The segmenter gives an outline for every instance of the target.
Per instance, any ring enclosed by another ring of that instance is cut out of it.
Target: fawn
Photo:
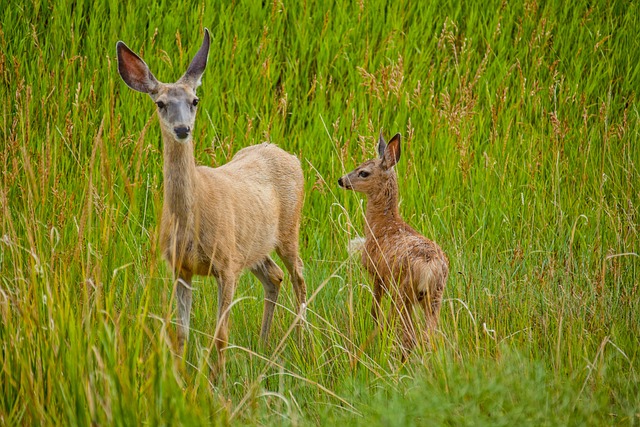
[[[399,326],[402,332],[403,360],[415,345],[417,340],[412,315],[413,306],[417,304],[424,310],[427,322],[427,333],[431,332],[437,327],[443,292],[448,275],[448,258],[437,244],[419,234],[401,218],[398,208],[398,187],[396,173],[393,168],[400,158],[400,134],[396,134],[387,145],[381,133],[377,145],[379,157],[365,162],[349,173],[338,180],[338,184],[343,188],[364,193],[367,198],[365,218],[365,241],[362,253],[362,262],[374,281],[374,299],[372,309],[372,314],[377,323],[380,314],[382,293],[386,291],[392,299],[395,313],[400,315]]]
[[[289,272],[296,295],[298,314],[304,315],[306,300],[306,287],[302,272],[302,262],[298,254],[298,239],[303,198],[303,175],[299,159],[274,145],[266,143],[241,149],[228,164],[215,168],[195,165],[193,133],[198,101],[196,90],[206,67],[210,42],[209,30],[205,29],[203,42],[184,75],[176,83],[162,83],[155,78],[144,61],[119,40],[117,44],[118,69],[120,76],[130,88],[149,95],[156,105],[163,141],[164,198],[160,228],[160,246],[164,256],[178,277],[175,285],[178,313],[178,349],[182,352],[188,336],[192,296],[192,275],[214,276],[218,286],[218,300],[217,325],[214,338],[218,356],[218,368],[223,368],[225,361],[223,351],[228,342],[229,313],[239,275],[247,268],[261,281],[265,291],[264,310],[261,329],[261,339],[266,342],[284,274],[269,254],[275,249]]]

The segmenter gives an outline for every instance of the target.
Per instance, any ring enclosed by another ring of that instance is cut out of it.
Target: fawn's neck
[[[402,221],[398,207],[398,194],[397,179],[394,175],[382,186],[374,193],[367,195],[366,215],[367,225],[365,228],[365,233],[367,237],[376,237],[383,233],[392,225]]]
[[[193,212],[195,199],[196,171],[195,159],[193,151],[193,145],[192,141],[184,142],[177,141],[171,133],[163,131],[163,137],[164,165],[163,169],[164,177],[164,195],[163,210],[170,214],[184,226]]]

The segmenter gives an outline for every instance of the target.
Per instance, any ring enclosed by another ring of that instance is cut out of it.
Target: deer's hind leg
[[[267,341],[271,325],[275,307],[277,302],[284,273],[276,263],[268,256],[262,262],[252,268],[251,271],[261,282],[264,288],[265,293],[264,298],[264,309],[260,336],[263,341]]]
[[[284,245],[283,245],[275,250],[284,263],[290,275],[297,301],[297,311],[304,318],[306,307],[306,284],[303,275],[303,263],[298,254],[298,249],[297,232],[295,239]]]

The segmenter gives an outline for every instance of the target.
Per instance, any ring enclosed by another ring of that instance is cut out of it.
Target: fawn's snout
[[[350,181],[348,176],[346,175],[338,179],[338,185],[343,188],[346,189],[353,189],[353,188]]]

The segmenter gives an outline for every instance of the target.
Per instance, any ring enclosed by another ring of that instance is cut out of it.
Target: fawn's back
[[[396,292],[417,298],[427,292],[442,293],[448,274],[448,258],[437,244],[423,236],[402,220],[398,221],[378,219],[386,225],[379,228],[377,235],[369,234],[366,239],[362,256],[362,261],[369,274],[380,279],[385,285],[385,291],[392,293]]]

